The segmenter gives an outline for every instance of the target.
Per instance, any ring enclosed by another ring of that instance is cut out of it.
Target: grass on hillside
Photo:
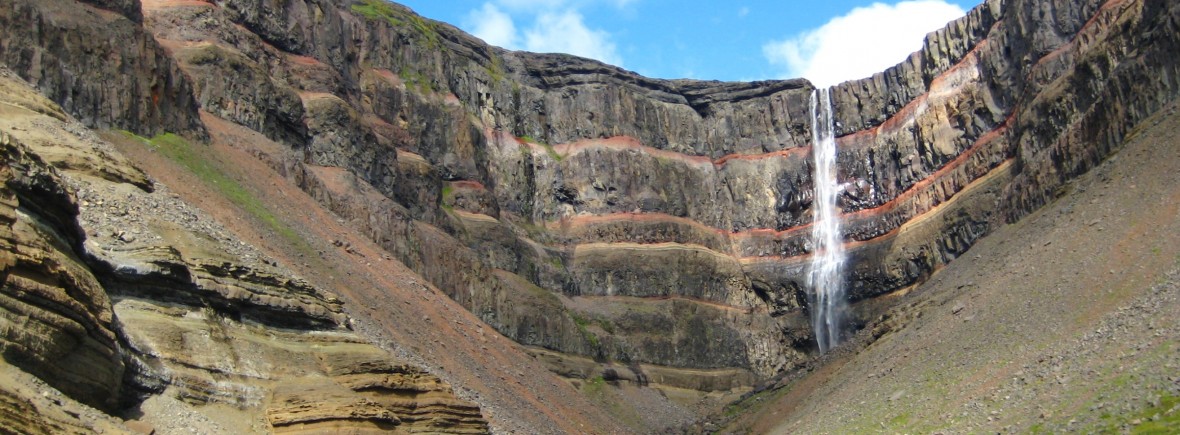
[[[306,254],[311,254],[315,252],[297,232],[281,221],[241,184],[223,172],[186,139],[178,135],[167,133],[157,135],[149,139],[123,130],[123,135],[146,144],[170,160],[183,167],[225,198],[264,225],[296,249]]]
[[[527,144],[536,144],[542,146],[546,151],[547,155],[554,160],[559,162],[562,161],[565,156],[557,152],[552,145],[538,140],[529,135],[525,135],[517,138],[519,142]]]
[[[409,27],[426,41],[427,47],[433,49],[442,49],[440,36],[432,23],[417,15],[400,11],[385,0],[362,0],[350,6],[352,11],[370,20],[384,21],[393,27]]]
[[[1127,419],[1128,423],[1132,424],[1131,433],[1136,434],[1169,434],[1180,433],[1180,395],[1174,395],[1164,393],[1154,405]]]

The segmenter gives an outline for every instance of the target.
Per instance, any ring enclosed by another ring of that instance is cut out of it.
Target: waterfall
[[[834,122],[830,97],[830,89],[817,89],[811,94],[810,109],[812,125],[814,165],[814,188],[812,236],[812,259],[809,267],[807,283],[810,289],[809,298],[812,321],[820,351],[825,352],[838,344],[846,305],[841,272],[845,256],[841,235],[837,199],[840,188],[836,178],[836,151]]]

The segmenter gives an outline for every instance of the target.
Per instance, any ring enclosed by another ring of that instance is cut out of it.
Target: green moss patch
[[[1143,410],[1136,414],[1120,419],[1131,425],[1131,434],[1173,434],[1180,433],[1180,395],[1162,394],[1158,401],[1154,402],[1152,406]]]
[[[441,38],[434,23],[414,14],[399,10],[385,0],[361,0],[350,7],[352,11],[370,20],[387,22],[391,27],[410,29],[416,35],[422,38],[426,43],[428,48],[435,49],[442,49]]]
[[[298,233],[281,221],[241,184],[223,172],[195,146],[183,137],[170,133],[164,133],[148,139],[123,130],[123,135],[146,144],[170,160],[183,167],[225,198],[263,224],[274,233],[285,240],[293,247],[305,253],[314,253],[314,251]]]

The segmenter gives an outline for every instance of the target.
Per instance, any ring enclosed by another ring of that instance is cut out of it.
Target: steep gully
[[[0,58],[90,125],[128,128],[145,135],[168,130],[203,139],[214,121],[251,129],[276,142],[253,154],[500,333],[530,347],[562,375],[704,391],[743,391],[760,378],[797,366],[815,349],[805,294],[815,184],[808,143],[814,126],[807,111],[811,85],[801,81],[730,83],[649,79],[584,59],[503,51],[395,5],[371,1],[145,1],[140,17],[100,0],[97,9],[64,1],[6,3]],[[884,295],[913,285],[999,226],[1023,216],[1052,198],[1057,188],[1115,151],[1124,132],[1177,95],[1176,79],[1176,5],[1139,1],[1009,1],[989,1],[929,37],[925,48],[894,68],[832,89],[842,210],[851,323],[873,317]],[[73,80],[65,71],[113,75],[131,68],[134,77],[164,77],[142,91],[102,93],[99,80]],[[110,39],[61,37],[98,27],[65,11],[71,8],[142,43],[120,47],[87,47]],[[123,64],[72,54],[86,49],[121,53]],[[81,104],[99,94],[106,104]]]

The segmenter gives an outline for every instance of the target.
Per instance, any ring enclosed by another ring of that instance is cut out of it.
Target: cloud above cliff
[[[944,26],[947,22],[964,15],[965,11],[957,5],[940,0],[903,1],[895,5],[876,3],[866,7],[858,7],[846,14],[832,19],[820,27],[806,31],[787,39],[768,42],[762,46],[763,55],[770,64],[782,69],[782,78],[805,77],[818,86],[830,86],[844,81],[866,77],[901,62],[911,53],[921,48],[925,35]]]
[[[512,17],[491,3],[485,3],[482,7],[469,13],[468,17],[469,31],[475,36],[483,40],[488,44],[508,48],[516,47],[516,29]]]
[[[538,14],[533,27],[524,32],[524,46],[526,50],[537,52],[562,52],[592,58],[614,65],[621,66],[623,62],[609,33],[605,31],[588,28],[584,23],[582,15],[571,10],[560,12]]]
[[[492,45],[517,50],[566,53],[594,59],[622,67],[623,59],[619,54],[612,36],[608,31],[589,27],[579,9],[588,1],[554,0],[498,0],[482,4],[481,8],[469,12],[463,22],[463,27],[477,37]],[[616,7],[622,8],[636,0],[602,0]],[[517,21],[528,24],[524,27],[517,27]]]

